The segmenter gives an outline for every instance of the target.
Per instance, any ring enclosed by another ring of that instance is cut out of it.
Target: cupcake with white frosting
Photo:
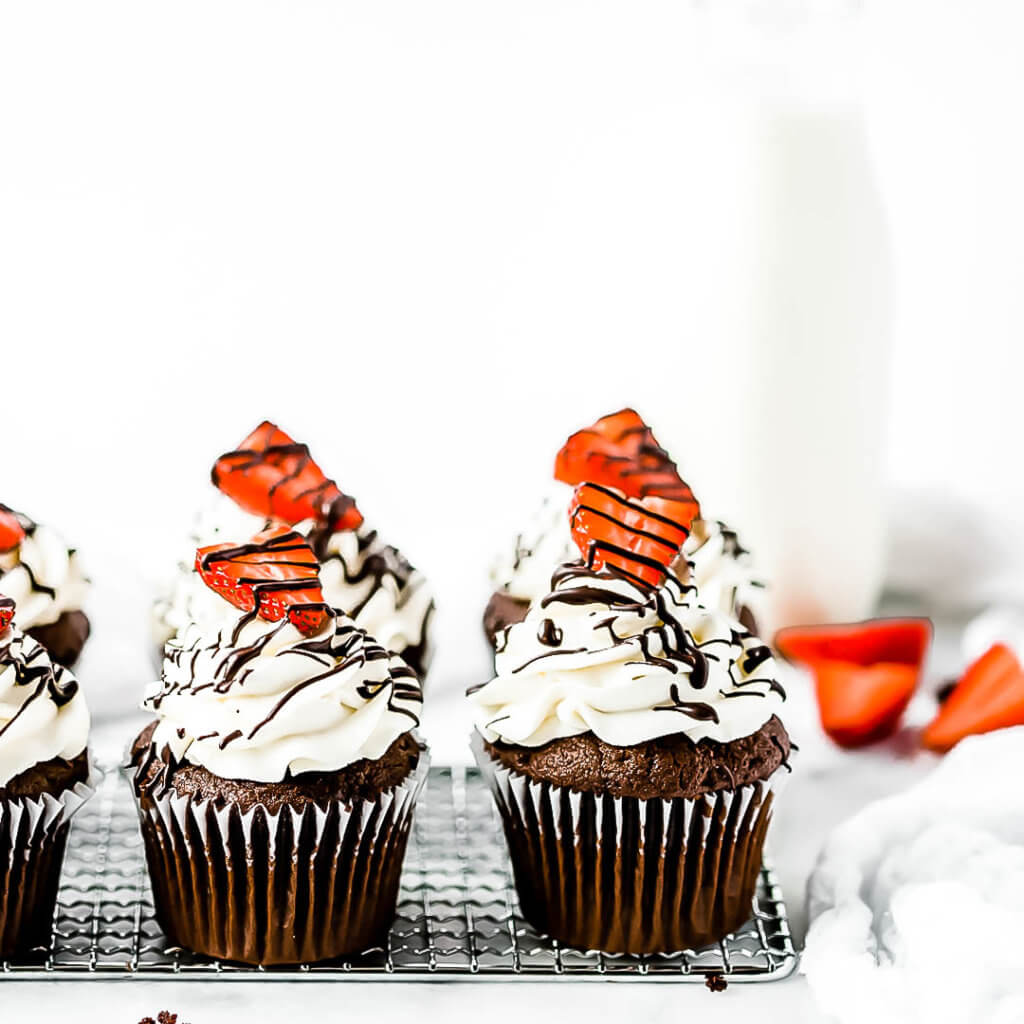
[[[788,768],[790,741],[779,717],[785,697],[770,650],[736,620],[693,600],[692,586],[670,572],[690,525],[678,503],[628,499],[613,490],[583,484],[569,511],[580,558],[555,570],[547,594],[533,604],[524,619],[499,635],[495,678],[469,693],[475,722],[474,751],[491,783],[504,825],[524,916],[540,931],[574,947],[648,954],[694,948],[722,939],[749,917],[780,768]]]
[[[424,576],[394,547],[385,543],[364,521],[353,501],[338,490],[311,458],[307,446],[297,443],[272,423],[264,422],[235,450],[218,458],[212,473],[215,490],[198,515],[185,552],[168,592],[155,603],[152,618],[153,639],[159,648],[188,625],[221,611],[197,576],[191,558],[196,548],[241,536],[249,536],[272,525],[289,525],[308,539],[321,563],[321,581],[326,601],[349,616],[388,650],[401,654],[422,680],[432,657],[431,631],[434,606],[433,594]]]
[[[635,498],[651,493],[667,495],[664,484],[674,485],[676,467],[637,412],[627,409],[599,419],[594,425],[571,436],[556,457],[556,479],[526,527],[496,557],[489,571],[493,592],[484,614],[484,630],[493,647],[502,629],[523,619],[532,604],[547,594],[552,572],[560,565],[577,557],[565,513],[575,485],[586,480],[606,483]],[[758,599],[764,585],[736,532],[720,520],[704,517],[696,519],[672,571],[694,585],[701,604],[735,618],[755,633]]]
[[[314,962],[382,944],[395,913],[400,873],[416,798],[426,777],[427,751],[414,734],[423,700],[418,679],[401,657],[385,649],[343,613],[324,603],[316,557],[302,536],[278,527],[240,546],[220,545],[197,552],[198,576],[225,607],[221,616],[191,623],[168,642],[161,681],[149,690],[142,705],[156,716],[134,743],[131,760],[158,919],[173,943],[219,958],[257,964]]]
[[[17,613],[13,600],[0,595],[0,958],[48,946],[70,819],[91,794],[87,748],[90,720],[86,702],[74,677],[68,669],[54,664],[44,647],[11,623]]]
[[[40,642],[47,650],[53,660],[67,667],[74,666],[90,633],[89,620],[82,609],[89,586],[76,551],[53,528],[35,522],[27,516],[0,504],[0,594],[14,600],[16,607],[16,626]]]

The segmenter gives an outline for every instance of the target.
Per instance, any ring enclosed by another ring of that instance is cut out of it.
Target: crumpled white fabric
[[[925,780],[901,793],[869,805],[830,834],[809,883],[811,925],[801,967],[821,1008],[841,1022],[881,1024],[956,1022],[1007,1024],[1024,1019],[1024,729],[1020,727],[971,738],[958,745]]]

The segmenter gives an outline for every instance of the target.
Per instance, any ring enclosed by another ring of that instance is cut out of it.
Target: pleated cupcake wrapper
[[[0,957],[49,946],[61,871],[71,819],[95,792],[91,782],[78,782],[57,795],[43,794],[36,797],[0,797]]]
[[[493,793],[502,820],[523,916],[541,933],[576,948],[633,953],[673,952],[700,948],[736,930],[750,917],[765,837],[775,797],[788,773],[777,769],[769,779],[692,799],[643,799],[578,792],[514,772],[488,754],[478,733],[470,740],[476,760]]]
[[[260,803],[243,813],[235,804],[218,810],[211,801],[168,794],[138,805],[157,917],[172,944],[217,958],[253,964],[294,964],[329,959],[383,945],[395,913],[399,881],[416,801],[428,776],[429,756],[423,751],[416,769],[401,784],[371,800],[356,800],[349,808],[337,801],[325,808],[312,804],[271,811]]]

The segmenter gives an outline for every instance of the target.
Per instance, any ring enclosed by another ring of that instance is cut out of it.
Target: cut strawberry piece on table
[[[628,498],[619,491],[588,482],[576,487],[569,510],[572,535],[588,567],[597,570],[612,567],[638,582],[654,587],[664,582],[668,569],[677,557],[688,536],[693,517],[692,507],[689,503],[654,497],[639,499]]]
[[[920,670],[913,666],[887,662],[866,666],[837,661],[827,661],[814,666],[817,699],[822,727],[835,743],[847,748],[857,748],[893,735],[918,683]]]
[[[17,548],[25,537],[25,532],[16,514],[5,506],[0,505],[0,554],[9,552]]]
[[[577,432],[570,437],[556,456],[554,474],[556,479],[574,486],[588,481],[620,490],[628,496],[638,498],[653,495],[694,504],[694,517],[699,516],[699,508],[690,488],[680,477],[676,465],[657,441],[651,429],[634,409],[627,408],[597,420],[593,425]]]
[[[774,644],[779,653],[790,661],[807,664],[828,660],[840,660],[867,666],[885,661],[919,665],[923,662],[931,640],[932,630],[931,622],[926,618],[911,617],[868,620],[850,623],[787,627],[776,633]]]
[[[10,625],[13,620],[16,608],[15,603],[12,598],[0,595],[0,634]]]
[[[969,667],[922,736],[923,745],[936,752],[946,752],[967,736],[1024,724],[1024,670],[1014,652],[1004,644],[995,644]]]
[[[363,519],[352,498],[342,493],[333,480],[328,479],[312,458],[306,445],[298,443],[273,423],[266,420],[241,443],[238,450],[227,453],[218,459],[212,470],[213,483],[246,511],[292,525],[311,518],[327,526],[330,532],[355,529],[362,524]]]
[[[195,567],[206,585],[241,610],[249,612],[256,610],[259,617],[272,622],[286,618],[306,636],[318,632],[327,621],[329,610],[324,600],[319,577],[319,564],[312,549],[302,536],[284,527],[276,527],[256,535],[249,543],[241,545],[221,544],[197,550]]]
[[[919,683],[932,632],[931,621],[921,618],[871,620],[846,624],[790,627],[779,631],[775,637],[775,648],[788,660],[806,666],[814,675],[821,722],[826,733],[838,744],[845,747],[859,747],[887,737],[894,732]]]

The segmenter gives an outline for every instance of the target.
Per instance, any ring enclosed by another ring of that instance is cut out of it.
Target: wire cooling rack
[[[475,768],[434,767],[419,805],[402,878],[398,912],[386,947],[334,962],[290,968],[253,968],[222,963],[170,946],[155,919],[136,814],[128,785],[115,766],[100,766],[98,792],[73,821],[54,924],[51,948],[22,959],[0,962],[0,979],[35,978],[48,974],[74,979],[138,976],[147,978],[302,979],[490,979],[603,978],[717,982],[716,975],[731,982],[781,979],[794,971],[796,959],[781,892],[770,870],[763,868],[750,920],[740,931],[705,949],[664,955],[636,956],[572,950],[538,936],[521,917],[499,822],[486,786]]]

